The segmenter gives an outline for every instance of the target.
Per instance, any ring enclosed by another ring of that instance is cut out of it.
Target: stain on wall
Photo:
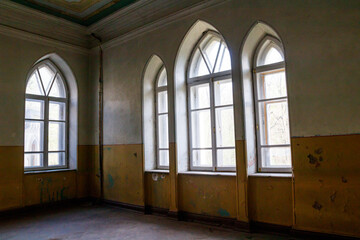
[[[322,232],[354,236],[360,236],[360,183],[359,166],[360,152],[359,148],[360,144],[360,135],[349,135],[345,136],[336,136],[306,137],[292,138],[292,151],[294,166],[295,186],[295,213],[296,215],[294,228],[304,230]],[[309,160],[309,155],[313,156],[315,160]]]
[[[236,218],[237,215],[236,210],[236,176],[222,176],[200,175],[179,174],[179,210],[182,211],[199,214],[222,217]]]
[[[130,144],[126,145],[108,145],[104,146],[104,172],[105,180],[104,195],[105,199],[118,202],[144,206],[144,192],[142,146],[142,144]]]
[[[145,204],[148,206],[166,209],[169,209],[170,203],[170,183],[169,174],[167,173],[157,173],[145,172]]]
[[[263,177],[249,176],[248,182],[249,182],[248,190],[249,200],[249,216],[252,221],[274,224],[286,226],[291,226],[292,224],[293,213],[292,200],[292,177]]]

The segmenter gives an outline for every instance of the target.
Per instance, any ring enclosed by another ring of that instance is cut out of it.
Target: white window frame
[[[24,114],[24,130],[25,130],[25,122],[30,121],[43,122],[44,124],[43,137],[42,135],[43,145],[43,151],[30,152],[26,152],[24,147],[24,162],[25,160],[25,154],[38,153],[43,153],[43,167],[25,167],[24,163],[24,171],[40,171],[63,169],[69,169],[69,100],[70,98],[69,93],[65,79],[63,75],[56,65],[48,59],[42,61],[37,64],[30,70],[26,83],[26,88],[30,77],[36,70],[41,80],[41,76],[39,71],[39,67],[46,65],[54,71],[55,73],[50,86],[49,90],[49,94],[57,76],[60,75],[62,81],[65,89],[66,94],[66,98],[53,97],[29,94],[25,93],[25,103],[26,103],[26,100],[40,100],[44,101],[44,120],[26,118]],[[48,151],[48,132],[49,122],[65,122],[65,151]],[[53,101],[56,102],[61,102],[65,103],[66,113],[65,120],[49,120],[49,103]],[[65,152],[65,165],[61,166],[48,166],[48,153],[56,153],[59,152]],[[43,92],[46,94],[42,81],[40,80]],[[26,104],[25,104],[24,113],[26,112]],[[25,131],[24,132],[24,143],[25,141]]]
[[[291,152],[291,140],[289,144],[275,145],[261,145],[260,121],[261,121],[259,112],[260,114],[259,104],[260,102],[277,101],[286,101],[289,114],[288,97],[288,87],[285,97],[274,98],[268,99],[258,99],[258,74],[261,73],[275,71],[284,71],[286,76],[285,60],[284,61],[266,65],[262,65],[258,66],[259,55],[263,51],[267,51],[268,48],[274,47],[277,49],[284,59],[284,49],[282,43],[277,39],[267,34],[258,45],[255,52],[253,62],[253,76],[254,92],[255,110],[256,130],[257,152],[258,157],[257,160],[257,171],[264,173],[288,173],[292,171],[292,166],[288,167],[267,167],[263,166],[262,155],[261,151],[263,147],[269,148],[274,147],[290,147]],[[289,123],[289,129],[290,127],[290,119],[288,115]],[[262,58],[266,57],[263,54]],[[286,83],[287,86],[287,80]],[[290,134],[290,128],[289,131]]]
[[[155,110],[156,124],[155,130],[156,134],[156,168],[158,169],[167,170],[169,169],[169,165],[161,165],[160,162],[160,151],[163,150],[167,150],[168,152],[168,157],[170,162],[169,149],[169,141],[168,144],[168,148],[160,148],[159,145],[160,147],[159,138],[160,140],[158,129],[159,131],[159,117],[163,115],[167,115],[168,117],[168,122],[169,120],[169,104],[168,107],[168,111],[164,113],[159,113],[158,110],[159,99],[158,98],[158,93],[163,92],[167,92],[168,95],[168,85],[159,87],[158,84],[162,71],[165,70],[166,75],[167,73],[165,67],[166,66],[162,66],[158,72],[156,76],[155,87]],[[169,138],[169,123],[167,131],[168,135],[168,140]],[[168,98],[167,101],[168,103]]]
[[[205,38],[210,34],[214,35],[220,38],[221,40],[220,44],[225,42],[221,35],[216,32],[210,30],[205,32],[196,45],[192,51],[192,53],[188,63],[187,82],[187,101],[188,123],[189,128],[188,130],[189,148],[189,152],[190,170],[195,171],[202,171],[225,172],[233,172],[236,170],[236,166],[232,167],[217,167],[217,150],[224,149],[235,149],[235,160],[236,158],[236,146],[232,147],[217,147],[216,140],[216,121],[215,116],[216,108],[232,107],[234,113],[234,97],[233,100],[233,104],[219,106],[215,107],[215,98],[214,83],[218,81],[231,79],[233,84],[232,74],[232,70],[225,71],[213,73],[215,69],[217,60],[221,51],[218,51],[215,63],[212,70],[211,70],[206,60],[205,63],[210,73],[210,74],[191,78],[190,75],[191,64],[197,49],[203,55],[200,45]],[[212,143],[211,148],[192,148],[192,129],[191,112],[200,110],[210,110],[211,122],[211,129]],[[201,85],[203,84],[209,84],[210,102],[210,107],[193,110],[191,108],[191,103],[190,88],[197,85]],[[212,150],[212,167],[204,167],[194,166],[193,161],[193,150]],[[235,137],[235,131],[234,133],[234,139]]]

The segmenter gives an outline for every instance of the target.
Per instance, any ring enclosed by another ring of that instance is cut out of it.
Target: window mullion
[[[44,142],[43,149],[44,147],[43,166],[44,168],[48,168],[48,141],[49,123],[49,99],[45,99],[45,104],[44,121],[44,136],[43,138]]]
[[[210,94],[210,98],[211,116],[211,120],[212,144],[212,148],[213,166],[213,171],[217,170],[216,169],[217,164],[216,151],[216,135],[215,116],[215,99],[214,92],[213,79],[209,79]]]

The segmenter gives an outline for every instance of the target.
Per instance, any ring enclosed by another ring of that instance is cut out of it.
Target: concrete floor
[[[45,239],[49,240],[78,239],[129,239],[150,240],[154,239],[161,240],[166,239],[173,240],[177,239],[181,240],[192,239],[244,239],[248,240],[277,239],[294,239],[275,235],[243,233],[227,229],[220,228],[194,223],[178,221],[164,217],[151,215],[147,215],[127,210],[105,206],[80,205],[82,206],[55,207],[50,210],[33,211],[16,215],[9,217],[4,217],[0,219],[0,240],[14,239],[19,240],[24,239],[29,240],[33,239],[36,240]]]

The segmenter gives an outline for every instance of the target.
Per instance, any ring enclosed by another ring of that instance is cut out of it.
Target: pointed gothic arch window
[[[234,171],[236,162],[235,151],[235,143],[234,120],[233,97],[230,54],[226,44],[221,35],[213,31],[207,31],[202,37],[194,48],[188,69],[187,85],[188,97],[189,141],[190,139],[190,170]]]
[[[24,166],[25,170],[41,170],[67,168],[68,164],[68,102],[69,96],[63,76],[56,66],[50,60],[45,60],[33,67],[27,81],[25,97],[24,152]]]

